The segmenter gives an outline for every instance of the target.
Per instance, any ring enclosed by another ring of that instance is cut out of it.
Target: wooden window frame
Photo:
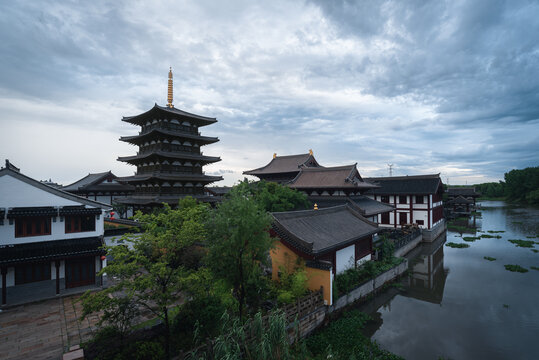
[[[409,203],[407,201],[407,196],[399,196],[399,204],[405,204]]]
[[[51,216],[32,216],[30,217],[20,217],[15,219],[15,237],[18,238],[23,237],[42,236],[51,235]]]
[[[424,197],[422,194],[421,196],[417,195],[415,196],[416,204],[424,204]]]
[[[66,215],[65,218],[65,233],[93,232],[96,228],[96,215]],[[93,218],[93,223],[89,220]],[[89,226],[91,222],[93,226]]]

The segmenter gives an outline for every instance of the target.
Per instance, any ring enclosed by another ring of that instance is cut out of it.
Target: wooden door
[[[69,260],[66,260],[65,266],[66,276],[66,288],[72,288],[82,286],[95,284],[95,261],[94,257],[89,257],[85,258],[81,258]]]

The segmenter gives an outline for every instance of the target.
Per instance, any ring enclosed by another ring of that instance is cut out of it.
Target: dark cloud
[[[360,170],[370,176],[387,174],[386,163],[394,163],[397,173],[441,172],[453,177],[471,174],[496,179],[510,168],[537,165],[538,145],[539,87],[538,3],[522,1],[330,1],[253,3],[249,1],[191,1],[146,3],[126,1],[97,1],[87,2],[4,2],[0,4],[0,40],[3,46],[0,61],[0,153],[22,156],[22,168],[40,167],[17,136],[36,124],[55,141],[52,152],[73,142],[58,136],[69,126],[69,134],[101,132],[101,139],[113,139],[114,144],[102,140],[92,157],[83,149],[72,149],[72,159],[54,169],[64,177],[89,172],[99,158],[119,174],[133,172],[113,159],[136,150],[116,140],[119,136],[137,133],[137,129],[122,123],[120,118],[148,110],[155,103],[165,103],[167,67],[174,66],[175,107],[220,120],[203,133],[220,137],[221,141],[203,150],[209,155],[219,155],[223,160],[206,171],[222,174],[229,183],[237,180],[243,170],[267,164],[274,152],[281,154],[305,152],[311,147],[325,165],[357,162]],[[55,177],[46,172],[40,178]]]

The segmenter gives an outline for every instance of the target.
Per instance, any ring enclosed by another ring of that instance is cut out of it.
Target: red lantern
[[[106,256],[103,255],[100,257],[101,261],[102,261],[106,259]]]
[[[110,214],[110,218],[113,219],[114,219],[114,216],[115,212],[111,211]]]

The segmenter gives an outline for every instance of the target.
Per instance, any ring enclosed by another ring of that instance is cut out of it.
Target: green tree
[[[243,314],[247,296],[261,290],[266,280],[262,275],[262,266],[268,264],[269,256],[269,251],[273,243],[268,232],[271,221],[270,217],[267,213],[243,186],[234,186],[226,200],[219,204],[208,224],[210,235],[207,262],[215,277],[225,280],[233,290],[234,295],[238,302],[238,312],[241,318]]]
[[[139,212],[135,217],[143,226],[144,232],[140,234],[127,234],[122,237],[123,245],[106,247],[113,260],[101,271],[116,279],[114,284],[108,291],[114,293],[120,293],[133,300],[137,305],[147,308],[158,317],[162,319],[165,326],[165,351],[168,359],[170,347],[170,327],[169,308],[178,302],[180,291],[188,291],[187,283],[197,269],[198,261],[193,261],[193,249],[199,243],[203,243],[207,237],[204,222],[208,213],[207,205],[197,203],[194,199],[188,197],[180,201],[178,209],[173,211],[166,203],[162,211],[152,214],[144,215]]]
[[[277,212],[297,210],[307,209],[311,207],[306,195],[294,189],[272,182],[263,181],[250,182],[246,179],[235,186],[239,189],[237,190],[250,194],[263,209],[269,212]]]

